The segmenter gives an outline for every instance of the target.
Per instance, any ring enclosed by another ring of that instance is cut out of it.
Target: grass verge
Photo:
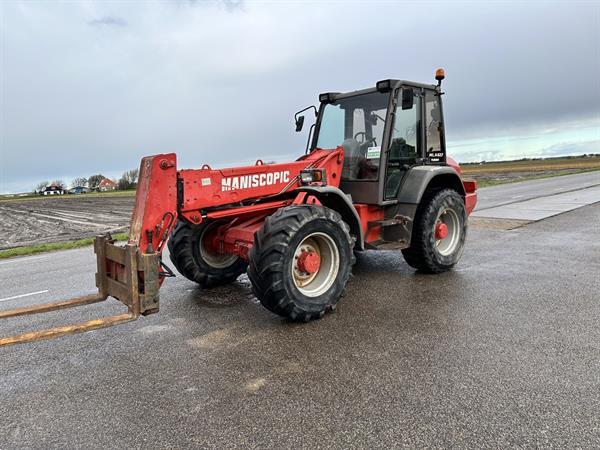
[[[88,246],[93,244],[95,238],[85,238],[85,239],[63,242],[40,244],[32,246],[21,247],[10,249],[0,250],[0,259],[4,259],[18,256],[22,256],[51,251],[71,249]],[[118,241],[123,241],[128,239],[128,233],[118,233],[111,236]]]

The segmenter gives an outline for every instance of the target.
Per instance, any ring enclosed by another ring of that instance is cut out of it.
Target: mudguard
[[[356,249],[364,250],[364,238],[359,216],[350,198],[342,191],[339,188],[331,186],[303,186],[295,189],[295,192],[305,192],[317,198],[321,204],[338,212],[342,217],[345,222],[349,225],[351,234],[356,236]]]
[[[467,197],[463,183],[457,171],[450,166],[416,166],[409,170],[405,176],[400,187],[398,197],[398,203],[390,208],[386,213],[386,218],[397,217],[403,217],[407,219],[404,227],[389,230],[385,230],[383,235],[385,240],[394,241],[404,241],[408,247],[411,242],[413,225],[417,210],[425,192],[430,187],[438,187],[443,188],[448,187],[454,189],[466,200]]]
[[[398,199],[398,203],[419,204],[424,193],[431,183],[437,186],[441,186],[453,188],[464,198],[466,194],[462,181],[456,170],[449,166],[416,166],[409,170],[405,176],[399,191]]]

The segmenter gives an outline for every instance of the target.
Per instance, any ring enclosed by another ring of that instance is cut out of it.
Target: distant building
[[[106,178],[101,181],[98,187],[98,190],[102,192],[111,191],[117,189],[118,185],[117,183],[111,180]]]
[[[65,188],[62,186],[53,183],[48,186],[44,187],[40,192],[41,195],[64,195],[65,193]]]
[[[83,186],[76,186],[72,188],[69,191],[70,194],[84,194],[89,192],[89,190],[87,187]]]

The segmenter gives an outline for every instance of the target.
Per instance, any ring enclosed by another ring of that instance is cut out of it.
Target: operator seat
[[[408,144],[404,138],[400,137],[401,138],[394,138],[391,144],[388,159],[388,169],[386,179],[385,192],[386,198],[390,199],[397,197],[402,180],[408,167],[414,164],[417,156],[415,147]]]
[[[342,169],[342,179],[347,180],[354,180],[358,179],[360,168],[360,161],[366,158],[362,153],[360,143],[354,139],[347,139],[343,141],[342,146],[344,150],[344,161]]]

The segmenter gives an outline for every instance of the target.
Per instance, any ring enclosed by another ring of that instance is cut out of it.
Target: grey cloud
[[[182,0],[186,3],[195,6],[203,6],[220,5],[224,6],[227,11],[231,12],[244,9],[245,1],[243,0]]]
[[[540,154],[544,156],[578,155],[585,154],[600,154],[600,139],[598,140],[579,142],[563,142],[541,149]]]
[[[231,12],[236,10],[243,9],[244,7],[244,1],[242,0],[222,0],[223,3],[227,10]]]
[[[92,26],[105,26],[122,27],[127,27],[128,23],[125,19],[115,16],[103,16],[103,17],[89,21],[88,24]]]

